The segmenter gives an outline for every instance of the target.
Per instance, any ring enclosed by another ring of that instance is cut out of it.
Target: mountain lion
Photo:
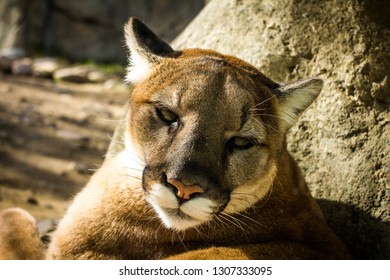
[[[126,79],[134,85],[130,98],[126,126],[124,150],[106,162],[93,176],[88,184],[75,198],[55,232],[46,253],[46,259],[337,259],[350,257],[346,248],[327,225],[319,207],[308,191],[303,177],[297,165],[286,149],[286,132],[320,92],[323,83],[318,77],[284,85],[272,81],[250,65],[237,58],[208,50],[192,49],[175,51],[137,19],[131,18],[125,28],[126,41],[130,54],[130,65]],[[15,227],[12,221],[0,218],[3,227],[27,231],[24,237],[34,232],[35,228]],[[29,215],[19,210],[8,210],[19,216],[19,223],[31,222]],[[22,249],[10,246],[2,251],[15,249],[14,258],[27,256]],[[1,232],[1,243],[9,242],[12,232]],[[28,238],[20,238],[21,242],[27,242]],[[41,252],[38,245],[36,259]]]

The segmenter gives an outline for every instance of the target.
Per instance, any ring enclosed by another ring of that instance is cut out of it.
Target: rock
[[[90,70],[85,67],[79,66],[73,66],[75,67],[71,67],[63,68],[58,70],[53,73],[53,77],[55,80],[59,80],[64,81],[75,83],[84,83],[89,82],[88,75],[90,71]]]
[[[124,82],[117,78],[109,78],[104,82],[103,87],[104,90],[111,90],[117,87],[118,88],[125,87]]]
[[[68,130],[59,130],[56,132],[56,136],[61,139],[68,141],[86,141],[88,138],[76,132]]]
[[[62,55],[72,60],[81,61],[92,60],[100,62],[113,62],[124,63],[126,59],[126,50],[123,43],[123,25],[130,16],[136,16],[143,19],[166,40],[170,41],[177,35],[200,10],[204,5],[204,0],[189,0],[185,1],[167,0],[131,0],[113,0],[109,1],[93,0],[70,0],[66,1],[58,0],[30,0],[28,1],[4,1],[0,6],[0,48],[11,47],[24,47],[29,53],[42,52],[52,55]]]
[[[72,66],[55,70],[53,74],[52,74],[54,79],[64,81],[75,83],[103,83],[109,78],[104,73],[89,66],[80,65],[76,66]]]
[[[77,163],[79,164],[76,164],[75,169],[74,169],[77,173],[85,175],[86,174],[91,174],[91,170],[90,169],[87,165],[81,163]]]
[[[95,83],[104,83],[108,78],[104,73],[96,70],[93,70],[89,72],[87,76],[88,82]]]
[[[33,197],[29,197],[27,200],[27,203],[33,205],[39,205],[39,203],[37,199]]]
[[[23,57],[24,55],[25,57],[25,52],[23,49],[19,48],[7,48],[9,49],[4,49],[0,50],[0,70],[7,71],[11,71],[12,64],[15,60]]]
[[[66,165],[60,173],[61,176],[65,176],[70,173],[74,171],[75,171],[76,166],[76,162],[74,161],[70,161],[70,163],[69,161],[67,165],[66,163]]]
[[[48,245],[52,239],[52,234],[55,230],[56,229],[59,222],[59,220],[57,219],[43,219],[45,220],[40,220],[37,222],[37,226],[40,236],[42,242],[46,245]]]
[[[58,220],[54,219],[45,219],[43,220],[39,220],[37,223],[38,230],[40,234],[41,235],[45,235],[49,233],[54,231],[56,229],[58,222]]]
[[[68,130],[59,130],[56,132],[56,136],[62,140],[71,142],[76,148],[80,149],[84,149],[89,147],[91,140],[90,138],[82,135],[76,132]]]
[[[111,119],[113,118],[113,114],[112,113],[107,107],[100,104],[95,103],[93,104],[87,105],[82,107],[82,112],[85,116],[90,117],[97,116],[102,119]]]
[[[9,86],[5,86],[3,89],[4,94],[5,93],[9,93],[8,94],[13,92],[14,91],[13,87]]]
[[[37,77],[42,77],[49,78],[53,76],[53,73],[61,68],[61,65],[58,59],[50,57],[44,57],[42,58],[38,58],[33,61],[33,75]]]
[[[0,130],[0,139],[2,140],[6,140],[10,138],[10,136],[8,132],[4,130]]]
[[[11,69],[12,74],[17,75],[31,75],[32,73],[32,60],[29,58],[20,58],[22,59],[17,59],[12,62]]]

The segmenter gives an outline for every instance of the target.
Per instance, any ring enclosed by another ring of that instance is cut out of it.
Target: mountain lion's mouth
[[[195,227],[209,221],[213,218],[216,207],[215,203],[210,199],[202,197],[198,197],[184,202],[180,202],[172,190],[163,185],[158,183],[154,183],[151,188],[151,190],[148,195],[148,200],[155,210],[166,227],[178,230],[185,230],[189,228]]]
[[[181,208],[175,209],[170,209],[164,208],[166,209],[161,209],[171,218],[169,219],[174,220],[178,223],[182,223],[184,225],[188,223],[200,224],[204,222],[196,219],[184,213],[184,212],[179,209]]]

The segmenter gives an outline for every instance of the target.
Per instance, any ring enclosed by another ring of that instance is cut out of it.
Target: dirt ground
[[[21,207],[27,210],[40,221],[57,219],[61,217],[72,196],[76,194],[87,181],[95,169],[101,165],[113,132],[118,121],[123,118],[124,108],[128,94],[128,87],[119,84],[109,88],[103,84],[74,84],[29,77],[8,76],[4,75],[0,77],[0,210],[10,207]]]

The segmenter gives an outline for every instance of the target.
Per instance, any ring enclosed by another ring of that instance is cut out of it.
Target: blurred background
[[[35,54],[39,53],[52,56],[61,56],[74,61],[81,61],[92,60],[98,62],[125,63],[126,55],[123,38],[123,27],[130,15],[138,17],[164,39],[169,42],[175,38],[197,14],[204,6],[204,0],[188,0],[184,1],[164,0],[113,0],[107,1],[99,0],[0,0],[0,49],[19,48],[29,54]]]

